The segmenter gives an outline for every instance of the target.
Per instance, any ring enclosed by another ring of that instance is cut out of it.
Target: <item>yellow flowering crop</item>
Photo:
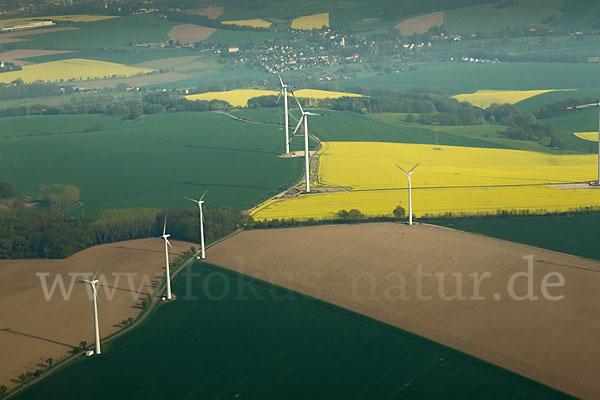
[[[459,94],[452,97],[462,102],[466,101],[477,107],[486,108],[495,103],[501,104],[508,103],[513,104],[541,94],[554,91],[552,90],[530,90],[526,91],[508,90],[478,90],[477,92],[469,94]]]
[[[65,60],[55,61],[24,66],[21,71],[15,71],[0,73],[0,82],[8,83],[20,78],[26,83],[37,82],[35,81],[53,82],[75,80],[83,80],[130,76],[153,72],[153,70],[145,68],[131,67],[126,65],[102,61],[83,59],[67,59]]]
[[[200,94],[196,94],[185,96],[189,100],[212,100],[216,99],[226,101],[233,106],[240,107],[246,106],[249,99],[261,96],[273,95],[277,96],[280,91],[248,89],[239,89],[235,90],[218,92],[209,92]],[[326,98],[336,98],[346,96],[362,96],[356,94],[330,91],[307,89],[303,89],[295,92],[295,95],[299,98],[315,98],[319,99]]]
[[[271,26],[272,24],[271,22],[261,19],[249,19],[247,20],[239,20],[225,21],[221,21],[222,24],[228,25],[247,26],[255,28],[267,28]]]
[[[575,132],[574,135],[582,139],[589,141],[593,141],[597,142],[598,140],[598,132]]]
[[[318,14],[310,15],[296,18],[292,21],[291,26],[294,29],[309,30],[316,29],[320,29],[323,27],[329,27],[329,13],[322,13]]]
[[[420,163],[412,176],[414,211],[417,215],[429,214],[494,212],[499,209],[564,210],[584,206],[600,204],[600,190],[576,189],[559,189],[546,184],[555,184],[590,181],[596,179],[597,155],[557,155],[517,150],[475,148],[452,146],[438,146],[439,150],[430,145],[372,142],[324,142],[319,162],[318,180],[320,185],[340,188],[343,192],[304,195],[294,199],[283,200],[267,204],[253,212],[256,219],[287,218],[323,218],[342,209],[358,209],[368,215],[388,215],[400,203],[407,209],[407,176],[394,163],[406,169]]]

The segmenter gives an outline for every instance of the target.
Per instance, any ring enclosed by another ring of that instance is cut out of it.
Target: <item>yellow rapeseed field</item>
[[[31,17],[25,18],[16,18],[0,20],[0,27],[5,25],[35,20],[48,20],[59,21],[82,22],[91,22],[109,19],[118,18],[118,16],[89,15],[62,15],[58,16]]]
[[[459,94],[452,97],[462,102],[466,101],[477,107],[486,108],[495,103],[501,104],[506,103],[514,104],[516,103],[541,94],[554,91],[555,90],[530,90],[526,91],[508,90],[478,90],[477,92],[469,94]]]
[[[557,155],[515,150],[474,148],[451,146],[439,146],[440,150],[435,150],[432,145],[363,142],[325,142],[321,151],[319,171],[319,185],[343,188],[344,192],[303,195],[293,199],[269,203],[254,211],[253,216],[257,219],[288,218],[325,218],[340,210],[356,208],[368,215],[389,215],[395,207],[400,204],[407,208],[407,176],[393,164],[398,164],[406,169],[420,162],[412,177],[414,212],[417,216],[443,214],[447,212],[471,214],[494,212],[499,209],[522,209],[555,211],[600,204],[600,190],[578,189],[560,189],[546,184],[592,181],[597,171],[597,155]]]
[[[574,135],[582,139],[589,141],[593,141],[597,142],[598,140],[598,132],[575,132]]]
[[[308,30],[315,29],[320,29],[323,27],[329,27],[329,13],[322,13],[318,14],[310,15],[296,18],[292,21],[291,26],[294,29]]]
[[[426,214],[431,216],[442,215],[448,212],[467,215],[493,213],[499,210],[563,211],[583,206],[598,205],[600,201],[600,190],[584,189],[559,189],[548,186],[518,186],[518,187],[413,189],[413,212],[418,218]],[[407,189],[399,190],[364,191],[328,193],[301,195],[297,198],[277,201],[255,211],[252,215],[256,220],[291,218],[302,219],[313,218],[317,219],[330,218],[341,209],[358,209],[363,213],[370,216],[390,215],[399,204],[408,210]],[[418,180],[416,173],[414,179]]]
[[[243,89],[218,92],[209,92],[200,94],[196,94],[185,96],[189,100],[212,100],[216,99],[226,101],[233,106],[240,107],[246,106],[249,99],[261,96],[273,95],[277,96],[280,92],[269,90]],[[346,96],[361,96],[361,95],[349,93],[308,89],[304,89],[294,92],[298,98],[316,98],[320,99],[325,98],[336,98]]]
[[[255,28],[267,28],[271,26],[272,24],[273,23],[262,19],[249,19],[247,20],[239,20],[225,21],[221,21],[222,24],[228,25],[247,26]]]
[[[85,59],[68,59],[24,66],[21,71],[16,71],[0,73],[0,82],[8,83],[20,78],[26,83],[37,82],[35,81],[54,82],[76,80],[83,80],[109,78],[115,76],[120,77],[131,76],[153,72],[153,70],[145,68],[131,67],[121,64]]]

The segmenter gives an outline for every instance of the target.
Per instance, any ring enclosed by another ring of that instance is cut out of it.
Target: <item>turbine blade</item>
[[[315,116],[325,116],[325,114],[317,113],[310,112],[305,112],[307,113],[303,113],[306,115]]]
[[[583,109],[595,107],[600,106],[600,103],[594,103],[592,104],[588,104],[575,106],[564,108],[563,109],[563,110],[576,109]]]
[[[184,198],[197,203],[199,201],[188,197],[184,197]]]
[[[417,166],[421,164],[419,163],[418,162],[415,166],[408,171],[410,173],[415,169],[416,169]]]
[[[292,93],[292,94],[299,108],[303,115],[304,115],[304,112],[302,106],[301,106],[299,101],[295,95],[294,91],[292,90],[289,91]]]
[[[303,118],[300,118],[300,119],[295,129],[289,139],[288,144],[289,144],[295,135],[302,123],[303,122]]]
[[[163,231],[163,235],[167,234],[166,233],[166,228],[167,218],[167,214],[165,214],[164,224]]]
[[[397,164],[395,163],[394,163],[396,166],[404,172],[408,174],[408,172]]]
[[[90,281],[81,279],[72,278],[72,281],[82,283],[91,283]]]
[[[209,186],[205,191],[201,197],[199,201],[202,201],[209,189]]]
[[[282,91],[280,91],[279,95],[276,101],[276,106],[278,105],[280,100],[282,96]]]
[[[277,74],[278,75],[282,88],[284,85],[284,83],[282,79],[280,74],[279,73],[278,71]]]
[[[97,269],[92,278],[93,281],[96,277],[101,267],[101,264],[100,264]]]
[[[172,245],[170,243],[168,239],[165,239],[166,242],[169,247],[174,251],[174,249]]]

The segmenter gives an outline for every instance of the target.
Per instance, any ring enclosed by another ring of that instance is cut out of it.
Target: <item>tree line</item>
[[[45,212],[28,207],[14,207],[10,209],[0,209],[0,259],[52,258],[51,259],[65,258],[76,252],[95,245],[133,239],[156,237],[162,234],[164,215],[168,214],[168,231],[174,239],[199,242],[198,210],[184,210],[173,209],[165,210],[154,208],[137,208],[105,211],[96,218],[68,217]],[[227,207],[205,207],[205,237],[209,243],[233,233],[237,228],[247,223],[249,217],[245,217],[238,210]]]

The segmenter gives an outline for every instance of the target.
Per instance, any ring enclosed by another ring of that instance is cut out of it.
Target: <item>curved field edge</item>
[[[82,359],[65,367],[47,380],[25,390],[14,398],[76,398],[107,371],[116,376],[111,385],[98,387],[88,398],[104,398],[117,389],[120,396],[128,396],[128,390],[135,390],[135,395],[167,393],[178,396],[202,393],[203,398],[234,397],[235,393],[262,395],[277,393],[295,398],[326,393],[329,398],[346,398],[357,385],[347,383],[348,373],[354,375],[354,380],[375,379],[367,366],[371,364],[391,369],[390,374],[398,366],[392,357],[401,351],[408,369],[415,367],[413,387],[404,398],[422,398],[423,392],[448,393],[451,387],[456,399],[469,393],[481,392],[492,398],[502,398],[497,391],[512,398],[568,399],[572,397],[519,375],[440,344],[326,302],[211,264],[197,263],[185,268],[200,276],[192,280],[193,287],[208,287],[210,291],[224,289],[217,281],[230,282],[230,295],[215,308],[213,302],[206,299],[183,301],[187,283],[181,275],[174,280],[174,291],[181,300],[166,304],[153,312],[152,319],[111,343],[101,357]],[[330,364],[329,357],[337,357],[340,350],[347,347],[351,353],[345,358],[363,360],[365,367],[344,371],[345,363],[322,370],[324,363]],[[210,384],[202,381],[202,376],[210,371],[224,369],[237,376],[230,379],[217,378],[213,385],[231,382],[211,392]],[[156,384],[163,380],[165,370],[156,364],[165,361],[165,354],[187,357],[176,360],[170,380],[176,386]],[[194,308],[204,310],[202,319],[193,320],[205,327],[191,335],[182,317]],[[378,377],[370,387],[371,393],[390,394],[397,390],[395,378],[381,381]],[[234,298],[241,286],[249,287],[267,299],[236,303]],[[314,377],[315,368],[326,375],[318,379],[329,383],[313,388],[305,383],[308,376]],[[156,382],[145,389],[130,384],[135,376]],[[238,385],[239,372],[253,371],[242,386]],[[268,390],[261,383],[267,376],[278,377]],[[204,363],[196,357],[186,363],[190,352],[200,356],[210,353]],[[232,353],[218,342],[229,337],[227,343],[237,349]],[[309,372],[305,370],[305,358],[314,356]],[[448,371],[435,365],[441,360],[443,365],[457,365]],[[228,320],[221,317],[226,310],[234,311]],[[161,344],[168,346],[169,352],[160,352]],[[148,360],[132,364],[134,357]],[[406,361],[406,350],[415,355]],[[220,365],[215,357],[222,357],[225,365]],[[280,329],[273,335],[273,323]],[[241,323],[246,328],[242,331],[236,328]],[[241,360],[231,356],[241,353]],[[430,385],[431,380],[436,380],[439,385]],[[290,349],[289,340],[297,344]],[[254,346],[244,345],[250,339]],[[320,326],[323,330],[314,330],[313,326]],[[368,361],[376,353],[377,360]],[[227,325],[234,325],[234,329],[227,329]],[[132,369],[133,364],[142,368]],[[189,383],[197,383],[194,389]]]

